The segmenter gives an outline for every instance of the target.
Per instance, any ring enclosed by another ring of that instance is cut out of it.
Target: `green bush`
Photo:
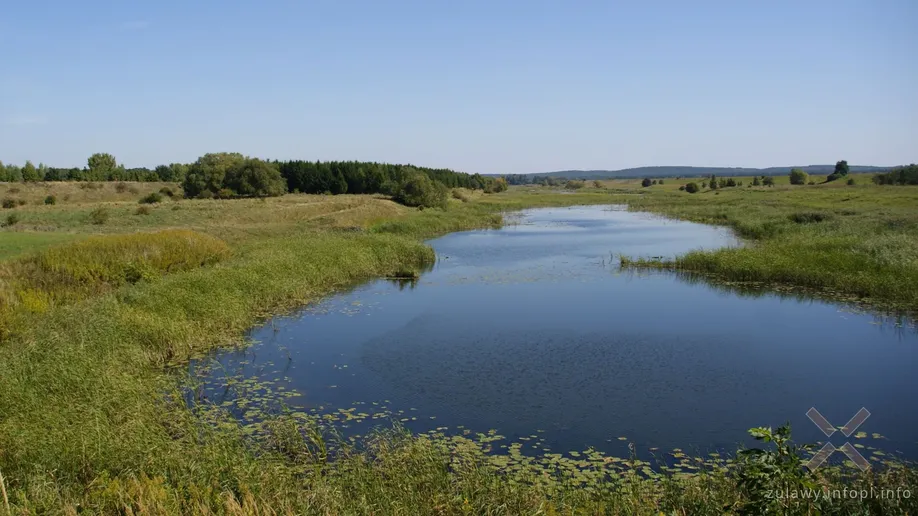
[[[47,205],[55,205],[57,201],[56,196],[52,195],[48,195],[44,200],[44,204]]]
[[[793,168],[789,174],[790,184],[797,185],[802,185],[807,183],[808,179],[808,174],[803,170],[799,168]]]
[[[565,184],[565,189],[576,190],[580,189],[585,186],[585,182],[580,180],[568,180]]]
[[[686,184],[684,189],[689,193],[695,193],[699,191],[699,188],[697,184],[693,182],[689,182],[691,183]]]
[[[447,195],[447,187],[441,183],[431,180],[426,174],[420,173],[416,173],[407,178],[399,184],[393,197],[395,201],[406,206],[419,207],[435,207],[446,208],[448,204]]]
[[[14,208],[18,205],[17,204],[15,200],[10,198],[4,198],[2,201],[2,207],[5,209],[10,209]]]
[[[6,219],[6,226],[12,226],[16,224],[20,221],[20,218],[18,214],[14,212],[14,213],[9,214]]]
[[[856,182],[854,178],[849,178],[846,183],[847,185],[851,186],[856,184]]]
[[[162,201],[162,195],[157,192],[152,192],[139,200],[139,203],[144,204],[153,204],[158,203]]]
[[[171,188],[167,187],[164,187],[159,190],[159,193],[170,198],[174,196],[174,192]]]
[[[110,216],[109,210],[105,206],[100,206],[93,210],[89,214],[89,220],[91,224],[97,225],[101,225],[105,224],[108,220]]]
[[[142,205],[137,208],[135,212],[136,215],[147,215],[151,213],[151,209],[147,206],[146,205]]]
[[[119,182],[115,185],[115,189],[117,193],[123,193],[127,191],[129,186],[125,183],[123,182]]]
[[[654,183],[648,178],[644,178],[641,183],[642,187],[648,187],[652,185]]]

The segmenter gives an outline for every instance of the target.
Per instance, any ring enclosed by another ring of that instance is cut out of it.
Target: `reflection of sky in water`
[[[622,435],[644,447],[681,448],[733,447],[749,427],[793,422],[796,438],[813,443],[823,435],[803,415],[814,405],[831,421],[840,426],[863,405],[874,413],[861,429],[890,437],[871,444],[917,456],[918,414],[913,396],[918,383],[912,373],[918,352],[915,330],[896,327],[830,304],[772,296],[746,297],[701,282],[689,283],[667,273],[635,274],[617,272],[617,255],[672,256],[693,249],[739,244],[722,229],[618,210],[591,207],[526,211],[519,223],[497,230],[455,233],[431,242],[440,257],[435,268],[411,286],[379,281],[333,297],[293,317],[279,318],[251,334],[262,343],[245,352],[225,352],[217,358],[228,371],[271,379],[287,376],[278,385],[304,395],[289,401],[294,407],[335,409],[359,402],[384,402],[411,415],[405,425],[417,431],[462,425],[480,432],[493,428],[506,436],[540,434],[555,451],[593,447],[620,455],[625,451]]]

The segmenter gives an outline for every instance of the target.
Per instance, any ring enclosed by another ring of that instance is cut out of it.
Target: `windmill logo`
[[[831,442],[827,442],[810,460],[806,465],[810,470],[814,470],[821,466],[834,452],[839,451],[846,455],[861,471],[868,469],[870,464],[857,450],[850,442],[846,442],[840,447],[835,447]],[[805,413],[808,417],[828,438],[838,431],[816,408],[812,407]],[[862,407],[840,430],[845,437],[851,437],[871,414],[867,409]]]

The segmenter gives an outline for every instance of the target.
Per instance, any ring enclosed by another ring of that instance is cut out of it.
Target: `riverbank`
[[[647,478],[640,473],[647,464],[633,463],[616,478],[589,476],[541,481],[544,471],[523,467],[502,472],[490,466],[477,447],[385,432],[327,463],[322,457],[322,438],[278,417],[266,439],[254,443],[236,423],[216,413],[203,418],[187,409],[180,385],[186,360],[216,347],[237,344],[242,333],[262,317],[302,305],[356,281],[422,268],[434,257],[422,240],[439,234],[500,224],[500,213],[528,207],[614,203],[699,221],[717,220],[763,242],[804,231],[834,239],[827,219],[811,225],[781,222],[787,211],[813,208],[795,192],[775,189],[746,198],[741,193],[695,198],[670,191],[646,192],[625,182],[568,194],[526,188],[464,202],[454,199],[448,211],[407,209],[378,197],[289,195],[279,199],[224,201],[172,201],[140,214],[134,202],[85,203],[62,209],[45,206],[24,209],[17,225],[26,230],[44,229],[76,236],[181,227],[222,239],[229,247],[229,256],[206,266],[142,278],[16,319],[11,337],[0,345],[0,467],[12,512],[122,511],[180,513],[498,513],[569,512],[646,513],[679,510],[695,514],[737,509],[750,500],[750,491],[714,465],[700,475]],[[892,228],[877,257],[914,245],[908,210],[911,197],[890,194],[886,208],[871,208],[870,192],[851,207],[856,224],[840,226],[866,238],[870,229],[902,218],[906,223]],[[809,480],[837,486],[916,486],[914,469],[895,468],[841,479],[831,469]],[[892,499],[841,504],[851,510],[915,511]],[[103,207],[109,215],[103,224],[93,224],[92,213]],[[835,211],[832,199],[814,209]],[[815,507],[809,503],[793,507],[804,511]],[[750,228],[774,228],[759,235]],[[758,222],[751,206],[766,219]],[[772,206],[757,201],[768,195]]]

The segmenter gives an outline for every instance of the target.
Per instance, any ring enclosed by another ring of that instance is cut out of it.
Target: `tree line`
[[[181,183],[186,197],[214,198],[276,196],[288,192],[318,194],[367,194],[380,193],[393,196],[397,201],[413,206],[445,206],[449,187],[482,190],[490,194],[507,189],[507,181],[502,178],[463,173],[443,168],[431,168],[409,165],[351,161],[270,161],[244,156],[238,153],[209,153],[190,164],[175,163],[158,166],[154,169],[140,168],[127,169],[110,154],[96,153],[89,157],[84,168],[53,168],[41,164],[37,167],[28,161],[22,167],[0,163],[0,182],[75,181],[160,181]]]

